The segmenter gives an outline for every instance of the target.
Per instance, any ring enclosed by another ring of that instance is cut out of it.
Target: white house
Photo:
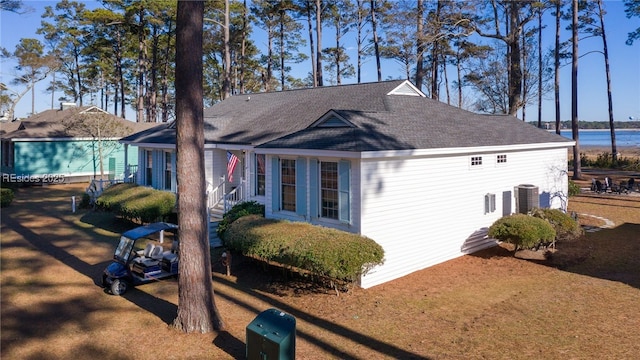
[[[361,286],[366,288],[389,281],[441,262],[494,245],[495,241],[486,237],[487,228],[500,217],[513,213],[525,202],[551,208],[566,208],[568,188],[567,165],[567,148],[573,145],[573,141],[534,127],[511,116],[476,114],[429,99],[407,80],[382,82],[234,96],[205,110],[205,165],[211,206],[228,201],[254,200],[266,205],[266,217],[308,222],[361,234],[379,243],[385,249],[385,262],[361,278]],[[162,129],[156,128],[132,135],[120,141],[139,147],[139,183],[175,191],[175,127],[170,123]],[[237,155],[240,161],[233,174],[233,183],[227,182],[227,152]]]

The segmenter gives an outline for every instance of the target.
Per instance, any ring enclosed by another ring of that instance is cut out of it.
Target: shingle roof
[[[6,134],[10,133],[18,129],[21,123],[20,121],[0,121],[0,135],[4,138]]]
[[[233,96],[205,110],[205,142],[210,143],[240,144],[266,148],[289,148],[348,151],[370,151],[490,146],[543,143],[571,143],[567,139],[534,127],[511,116],[475,114],[422,96],[394,95],[389,93],[402,86],[407,89],[407,81],[397,80],[383,82],[314,88]],[[175,143],[175,130],[168,129],[152,130],[130,136],[126,140],[133,142],[162,143]],[[355,127],[311,127],[315,123],[330,111],[351,123]]]
[[[51,139],[62,138],[87,137],[85,133],[69,125],[77,118],[81,116],[85,113],[98,112],[107,116],[110,120],[119,122],[121,125],[119,129],[121,133],[130,134],[158,125],[155,123],[135,123],[105,112],[94,106],[84,106],[82,107],[74,107],[61,110],[47,110],[34,115],[15,123],[19,123],[19,127],[2,134],[2,138],[9,138],[13,139],[26,138],[32,139],[43,138]]]

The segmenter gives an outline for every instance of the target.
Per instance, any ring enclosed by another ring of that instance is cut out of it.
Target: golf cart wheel
[[[111,287],[111,291],[113,295],[118,295],[118,296],[122,295],[128,290],[129,286],[129,285],[125,280],[119,279],[117,279],[112,282]]]

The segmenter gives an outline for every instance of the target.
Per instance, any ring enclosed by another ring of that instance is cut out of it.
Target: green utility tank
[[[246,327],[246,355],[248,360],[295,360],[295,353],[296,321],[293,316],[273,308],[262,312]]]

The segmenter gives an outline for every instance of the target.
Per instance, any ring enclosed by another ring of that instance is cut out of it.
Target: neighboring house
[[[159,125],[154,123],[139,124],[112,115],[94,106],[77,107],[73,104],[66,104],[58,110],[47,110],[20,121],[4,122],[0,125],[2,172],[4,176],[13,175],[20,177],[26,176],[40,178],[45,176],[51,179],[64,179],[65,182],[86,181],[93,178],[99,178],[101,174],[100,158],[102,158],[102,172],[105,178],[114,179],[123,178],[125,173],[125,164],[135,166],[137,162],[137,149],[126,155],[130,158],[125,161],[126,147],[118,141],[121,137]]]
[[[453,258],[495,245],[495,241],[486,237],[488,226],[501,217],[515,212],[519,202],[534,201],[545,207],[566,208],[568,188],[567,165],[567,150],[574,142],[534,127],[511,116],[474,114],[428,98],[408,81],[383,82],[233,96],[205,110],[205,166],[211,208],[225,200],[254,200],[266,205],[266,217],[308,222],[364,235],[379,243],[385,249],[385,262],[361,278],[360,285],[367,288]],[[139,183],[175,191],[175,124],[170,124],[123,138],[122,143],[139,146]],[[237,156],[241,162],[233,174],[233,183],[226,182],[228,151]]]

